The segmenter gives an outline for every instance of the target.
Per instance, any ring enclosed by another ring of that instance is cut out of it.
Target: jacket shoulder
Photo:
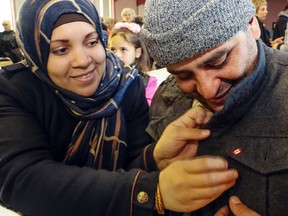
[[[13,64],[1,67],[2,70],[5,71],[12,72],[16,72],[27,69],[28,67],[21,63],[15,63]]]

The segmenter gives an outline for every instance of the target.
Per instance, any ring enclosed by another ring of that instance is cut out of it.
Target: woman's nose
[[[84,50],[86,49],[78,49],[73,51],[72,66],[75,67],[86,67],[90,64],[92,59],[90,55]]]

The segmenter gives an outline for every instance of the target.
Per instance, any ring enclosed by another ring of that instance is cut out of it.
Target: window
[[[5,30],[4,29],[2,25],[2,21],[5,20],[10,20],[12,29],[16,30],[15,29],[15,22],[13,14],[13,7],[14,9],[13,1],[11,0],[1,0],[0,15],[0,30],[1,32]]]

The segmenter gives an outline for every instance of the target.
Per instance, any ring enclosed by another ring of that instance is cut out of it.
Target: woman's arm
[[[0,185],[1,189],[0,199],[3,204],[26,215],[39,215],[43,216],[60,215],[134,215],[152,215],[154,207],[154,197],[159,173],[149,173],[136,169],[128,171],[120,170],[113,172],[83,167],[65,165],[62,161],[65,151],[74,128],[75,123],[63,105],[51,90],[43,84],[39,85],[38,80],[31,72],[22,71],[16,73],[12,72],[0,75]],[[140,203],[138,194],[143,190],[149,197],[148,202]]]

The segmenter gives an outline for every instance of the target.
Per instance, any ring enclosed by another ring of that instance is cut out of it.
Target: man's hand
[[[229,205],[232,212],[235,216],[260,216],[259,214],[254,211],[250,209],[245,205],[241,202],[239,198],[235,196],[231,196],[229,200]],[[223,206],[215,215],[216,216],[228,216],[229,211],[227,206]]]

